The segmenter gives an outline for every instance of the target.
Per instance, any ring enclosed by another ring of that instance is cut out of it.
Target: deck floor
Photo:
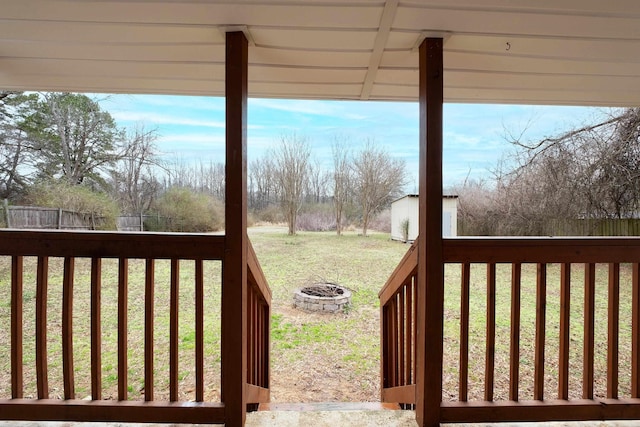
[[[366,410],[328,411],[286,411],[268,411],[256,412],[248,414],[246,426],[251,427],[273,426],[282,427],[339,427],[343,426],[360,427],[384,426],[389,427],[417,427],[413,411],[394,411],[386,410],[376,411]],[[81,423],[77,422],[44,422],[22,421],[0,421],[0,427],[211,427],[211,424],[151,424],[106,422],[108,423],[94,422]],[[465,424],[442,424],[441,427],[636,427],[640,426],[640,421],[595,421],[593,422],[555,422],[533,423]]]

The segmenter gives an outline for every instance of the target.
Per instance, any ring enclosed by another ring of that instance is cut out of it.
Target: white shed
[[[393,240],[406,241],[414,241],[418,235],[418,214],[419,206],[417,194],[409,194],[398,199],[392,202],[391,207],[391,237]],[[457,236],[457,207],[458,195],[443,195],[443,237]]]

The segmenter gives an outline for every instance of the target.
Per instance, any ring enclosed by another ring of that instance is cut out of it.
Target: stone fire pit
[[[341,286],[331,283],[319,283],[312,285],[297,289],[294,293],[294,306],[306,311],[332,313],[342,311],[350,303],[351,297],[351,291]]]

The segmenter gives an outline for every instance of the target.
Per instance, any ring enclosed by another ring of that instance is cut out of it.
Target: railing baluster
[[[196,335],[195,352],[196,394],[195,400],[198,402],[204,401],[204,284],[203,259],[195,260],[195,331]]]
[[[260,348],[262,348],[262,328],[260,312],[261,302],[257,294],[254,295],[256,300],[255,305],[256,333],[256,345],[254,350],[255,354],[256,372],[256,376],[255,380],[257,385],[261,384],[262,371],[262,367],[260,353]]]
[[[535,333],[534,388],[534,400],[544,400],[544,379],[546,324],[546,304],[547,282],[547,264],[537,264],[536,295],[536,324]]]
[[[413,383],[416,384],[417,382],[417,337],[418,333],[417,324],[418,304],[419,298],[419,289],[417,283],[417,271],[412,278],[413,300],[413,310],[412,308],[414,322],[413,333],[412,355],[413,363],[412,369],[413,375]]]
[[[406,291],[406,329],[405,352],[407,359],[405,366],[405,380],[407,385],[413,384],[412,367],[414,357],[413,356],[413,343],[414,339],[413,330],[413,281],[411,277],[405,285]]]
[[[12,256],[11,275],[11,382],[12,398],[17,399],[23,398],[23,256]]]
[[[254,385],[255,362],[254,358],[255,354],[254,346],[255,344],[255,329],[254,306],[254,292],[251,284],[248,285],[247,300],[247,338],[246,336],[247,344],[247,382]]]
[[[270,384],[269,362],[270,340],[270,310],[269,305],[265,299],[262,311],[263,315],[263,338],[264,336],[262,352],[263,380],[262,378],[263,387],[269,388]]]
[[[589,263],[585,265],[584,314],[583,364],[583,399],[593,399],[594,379],[594,347],[595,343],[594,332],[595,300],[595,264]]]
[[[128,344],[127,346],[128,330],[128,259],[120,257],[118,271],[118,400],[128,400]]]
[[[462,263],[461,292],[461,303],[460,326],[460,334],[459,389],[459,401],[468,401],[468,364],[469,342],[469,319],[470,267],[469,263]]]
[[[571,267],[571,263],[562,263],[561,268],[560,299],[559,350],[559,366],[558,399],[568,400],[569,380],[569,344],[570,332],[569,328],[570,316],[570,293]]]
[[[47,349],[47,310],[48,266],[48,257],[39,255],[37,265],[36,302],[36,365],[37,387],[37,393],[38,399],[49,399],[48,376]]]
[[[102,351],[101,336],[101,259],[94,257],[91,261],[91,358],[91,390],[92,400],[99,400],[102,398],[101,357]]]
[[[495,357],[495,343],[496,321],[496,263],[487,263],[487,293],[486,308],[487,312],[486,337],[485,383],[484,398],[487,401],[493,401],[494,387]]]
[[[74,268],[75,260],[71,257],[65,257],[64,261],[63,282],[62,322],[62,349],[63,369],[64,399],[68,400],[75,398],[74,377],[73,348],[73,298]]]
[[[394,387],[398,385],[397,378],[397,355],[398,351],[397,346],[397,299],[395,296],[390,302],[390,340],[391,344],[390,349],[391,353],[390,358],[390,385]]]
[[[179,260],[174,258],[171,261],[170,300],[170,368],[169,370],[170,382],[169,386],[170,390],[170,401],[178,401],[178,344],[179,322]]]
[[[256,355],[258,366],[258,378],[257,380],[259,385],[263,385],[264,367],[263,360],[260,349],[261,350],[265,344],[263,331],[264,331],[263,317],[261,314],[263,305],[262,300],[259,298],[257,298],[256,313],[258,321],[258,332],[257,336],[258,340],[258,345],[256,349]]]
[[[510,343],[510,373],[509,400],[518,401],[519,397],[519,366],[520,348],[519,344],[520,334],[520,309],[521,277],[521,263],[514,263],[512,266],[512,282],[511,305],[511,320]]]
[[[254,384],[260,385],[260,378],[262,375],[262,368],[260,365],[260,349],[262,345],[262,337],[260,327],[260,300],[254,288],[252,291],[253,295],[253,307],[254,335],[253,340],[254,344],[253,349],[253,358]]]
[[[380,343],[380,355],[381,361],[380,368],[380,372],[381,392],[389,385],[388,380],[388,363],[389,355],[388,348],[389,344],[388,323],[388,306],[381,304],[380,309],[380,328],[381,332]]]
[[[405,305],[406,301],[405,296],[405,286],[402,286],[399,292],[399,320],[398,327],[399,337],[398,341],[399,353],[398,363],[399,379],[399,385],[405,385],[405,366],[406,362],[405,347],[405,318]]]
[[[634,263],[632,266],[632,355],[631,378],[631,398],[640,398],[640,264]]]
[[[252,368],[253,372],[253,383],[259,386],[259,380],[261,372],[260,368],[259,353],[259,348],[261,344],[260,334],[259,313],[259,300],[255,290],[251,288],[250,293],[254,294],[253,295],[253,299],[252,308],[253,314],[252,314],[254,326],[253,327],[253,338],[252,336],[253,346],[252,350],[253,366]]]
[[[610,263],[609,268],[608,293],[608,339],[607,362],[607,398],[614,399],[618,399],[618,384],[619,342],[619,307],[620,295],[619,291],[620,285],[620,265],[617,263]]]
[[[144,346],[145,360],[145,383],[144,387],[145,401],[154,401],[154,313],[155,263],[154,259],[147,259],[145,267],[145,342]]]

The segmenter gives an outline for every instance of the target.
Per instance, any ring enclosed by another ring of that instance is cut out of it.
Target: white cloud
[[[161,125],[175,125],[201,127],[220,128],[224,129],[225,123],[220,121],[196,119],[154,112],[132,111],[117,111],[110,114],[118,121],[127,122],[143,122],[160,126]]]

